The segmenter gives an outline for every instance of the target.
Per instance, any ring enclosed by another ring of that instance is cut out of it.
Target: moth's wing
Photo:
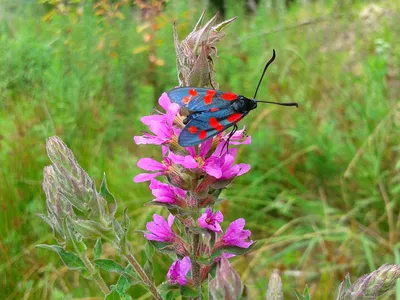
[[[185,87],[181,88],[176,88],[168,92],[168,96],[173,102],[177,103],[181,106],[187,108],[189,112],[205,112],[211,109],[217,109],[227,108],[231,106],[233,102],[237,100],[237,95],[233,93],[210,89],[193,87]]]
[[[235,112],[231,106],[227,108],[218,110],[213,112],[209,111],[198,113],[193,114],[191,119],[184,128],[180,134],[178,140],[179,144],[184,147],[193,146],[197,145],[206,140],[213,137],[219,133],[227,129],[232,126],[243,118],[248,112],[242,113]]]

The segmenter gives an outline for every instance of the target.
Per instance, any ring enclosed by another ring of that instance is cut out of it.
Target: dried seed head
[[[217,14],[212,18],[201,28],[201,24],[204,18],[205,12],[204,10],[193,30],[183,41],[179,42],[175,24],[174,25],[174,38],[177,60],[177,65],[179,85],[182,86],[213,87],[218,88],[216,82],[214,81],[215,73],[213,66],[213,59],[217,54],[216,43],[225,36],[225,32],[222,31],[224,27],[234,21],[236,17],[215,25],[218,14]]]

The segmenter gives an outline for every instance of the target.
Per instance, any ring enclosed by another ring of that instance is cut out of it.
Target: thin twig
[[[145,283],[150,291],[153,295],[156,300],[163,300],[161,296],[159,294],[156,287],[150,278],[149,278],[135,258],[129,251],[125,256],[126,257],[130,264],[135,270],[144,283]]]
[[[303,22],[295,24],[296,25],[286,26],[280,26],[274,29],[267,31],[262,32],[254,35],[247,36],[239,41],[233,44],[233,46],[236,46],[250,39],[268,35],[271,34],[280,32],[285,31],[297,29],[301,27],[328,21],[335,20],[342,17],[347,15],[341,14],[337,14],[339,15],[335,15],[328,17],[324,16]]]
[[[394,222],[393,213],[391,209],[390,208],[390,200],[385,188],[385,187],[382,182],[379,182],[378,186],[383,199],[385,203],[385,208],[388,220],[389,232],[389,241],[391,245],[395,245],[396,240],[396,234]]]

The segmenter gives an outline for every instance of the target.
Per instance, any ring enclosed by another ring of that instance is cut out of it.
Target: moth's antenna
[[[271,58],[267,63],[264,69],[261,77],[258,83],[253,99],[255,99],[259,88],[265,74],[267,69],[271,63],[275,60],[276,54],[275,56],[275,51],[273,48],[273,54]]]
[[[294,102],[286,103],[282,103],[267,101],[255,101],[258,103],[265,103],[274,104],[282,106],[296,106],[298,109],[298,103]]]

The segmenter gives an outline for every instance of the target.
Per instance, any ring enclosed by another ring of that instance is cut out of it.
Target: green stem
[[[102,291],[104,295],[106,295],[110,293],[110,291],[104,280],[101,276],[99,272],[94,267],[90,261],[86,256],[85,254],[84,254],[80,256],[80,257],[83,262],[91,275],[92,275],[93,279],[97,284]]]
[[[129,251],[125,256],[126,257],[130,264],[135,270],[139,276],[146,285],[156,300],[163,300],[161,296],[159,294],[156,287],[152,281],[147,275],[135,258]]]

